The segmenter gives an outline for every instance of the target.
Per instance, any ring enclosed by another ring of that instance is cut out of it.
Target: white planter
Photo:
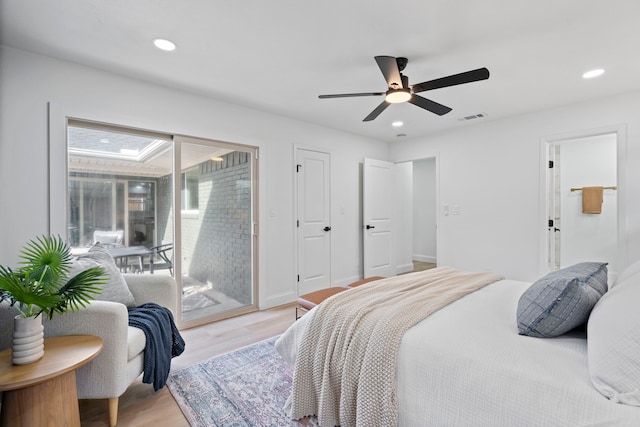
[[[42,315],[35,317],[26,317],[16,316],[14,319],[14,328],[12,346],[12,360],[13,364],[20,365],[28,364],[36,361],[43,357],[44,353],[44,338],[42,320]]]

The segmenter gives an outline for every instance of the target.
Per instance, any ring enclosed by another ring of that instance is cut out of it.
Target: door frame
[[[628,246],[626,216],[626,201],[627,165],[626,161],[627,155],[627,130],[625,124],[615,124],[596,128],[572,131],[544,136],[540,137],[539,202],[539,211],[538,215],[539,221],[539,274],[543,275],[549,272],[549,252],[548,213],[549,208],[548,197],[548,173],[549,151],[550,146],[568,140],[610,134],[616,134],[617,160],[617,184],[618,188],[617,203],[617,264],[618,272],[622,271],[628,264]]]
[[[298,151],[303,150],[312,151],[329,155],[329,161],[331,161],[332,153],[329,149],[313,146],[301,144],[293,144],[292,163],[293,198],[293,206],[292,204],[293,218],[292,225],[293,231],[294,265],[292,279],[295,288],[294,293],[295,297],[299,295],[298,283],[297,274],[298,276],[299,254],[298,233],[299,229],[297,225],[298,215],[298,180],[296,167]],[[333,239],[331,239],[330,271],[330,286],[333,286],[333,264],[332,260],[333,256]],[[331,202],[332,194],[332,185],[333,181],[331,175],[331,167],[329,173],[329,199]],[[330,206],[330,215],[332,213]]]
[[[181,169],[182,161],[182,144],[200,145],[219,148],[226,148],[236,151],[241,151],[249,154],[251,167],[251,263],[251,281],[252,303],[218,313],[184,321],[182,309],[176,317],[180,329],[185,329],[252,312],[259,310],[260,305],[259,280],[259,217],[259,188],[258,184],[260,147],[251,145],[222,141],[209,138],[197,137],[177,133],[172,135],[174,147],[173,154],[173,196],[174,258],[174,278],[177,283],[177,298],[180,304],[182,303],[182,223],[183,215],[176,212],[182,212],[180,193],[182,173]]]
[[[46,230],[48,234],[67,235],[67,204],[68,190],[67,181],[68,177],[67,154],[67,129],[70,120],[104,125],[131,131],[138,131],[148,134],[154,134],[172,139],[174,144],[178,143],[176,137],[214,142],[216,146],[228,145],[232,147],[242,147],[253,150],[252,161],[252,209],[252,250],[253,254],[252,273],[253,304],[246,306],[246,312],[259,310],[261,304],[266,298],[265,288],[259,285],[264,282],[266,268],[260,254],[265,253],[264,240],[259,238],[262,211],[258,207],[266,204],[264,192],[258,191],[264,180],[264,169],[259,166],[259,153],[267,148],[261,142],[252,145],[223,141],[207,137],[194,137],[179,133],[150,130],[130,117],[103,111],[88,110],[83,107],[71,107],[54,102],[48,102],[48,143],[47,148],[48,165],[48,197],[47,204],[48,212]],[[175,318],[177,325],[181,329],[217,320],[212,318],[196,323],[183,322],[180,314]],[[177,301],[181,301],[181,283],[178,279],[181,272],[176,268],[173,273],[177,283]],[[181,237],[174,215],[174,238],[177,243]],[[174,259],[178,260],[181,255],[180,245],[174,245]],[[239,309],[221,318],[241,314],[245,307]],[[174,184],[180,188],[179,173],[174,175]],[[174,209],[180,210],[179,198],[174,198]],[[176,165],[181,163],[179,154],[173,158]]]

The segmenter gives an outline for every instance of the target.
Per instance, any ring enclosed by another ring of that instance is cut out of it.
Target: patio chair
[[[168,268],[172,276],[173,274],[173,243],[167,243],[150,248],[154,253],[154,270],[161,268]],[[155,262],[155,260],[160,260],[160,263]]]

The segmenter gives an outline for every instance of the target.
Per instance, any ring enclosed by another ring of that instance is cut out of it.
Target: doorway
[[[396,163],[394,167],[394,199],[397,235],[396,242],[396,255],[397,274],[419,271],[434,268],[437,264],[437,214],[438,210],[437,177],[437,156]]]
[[[621,146],[620,133],[614,130],[609,132],[600,132],[589,135],[568,136],[547,142],[546,146],[548,162],[546,187],[547,243],[547,272],[566,267],[579,262],[590,261],[608,262],[609,284],[614,281],[624,256],[624,243],[620,238],[624,225],[619,220],[623,214],[620,210],[620,199],[618,194],[620,171]],[[602,203],[597,202],[598,208],[594,210],[583,205],[583,197],[588,198],[586,194],[593,191],[601,195]]]
[[[437,264],[437,210],[436,157],[413,160],[413,243],[412,260],[414,264],[414,270],[420,270],[431,268]]]

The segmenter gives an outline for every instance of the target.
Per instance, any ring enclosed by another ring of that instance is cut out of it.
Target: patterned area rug
[[[274,343],[277,337],[269,339],[241,349],[171,373],[167,382],[170,391],[192,427],[232,426],[236,427],[281,426],[312,426],[317,425],[310,420],[292,421],[287,418],[282,409],[291,389],[293,370],[275,350]]]

